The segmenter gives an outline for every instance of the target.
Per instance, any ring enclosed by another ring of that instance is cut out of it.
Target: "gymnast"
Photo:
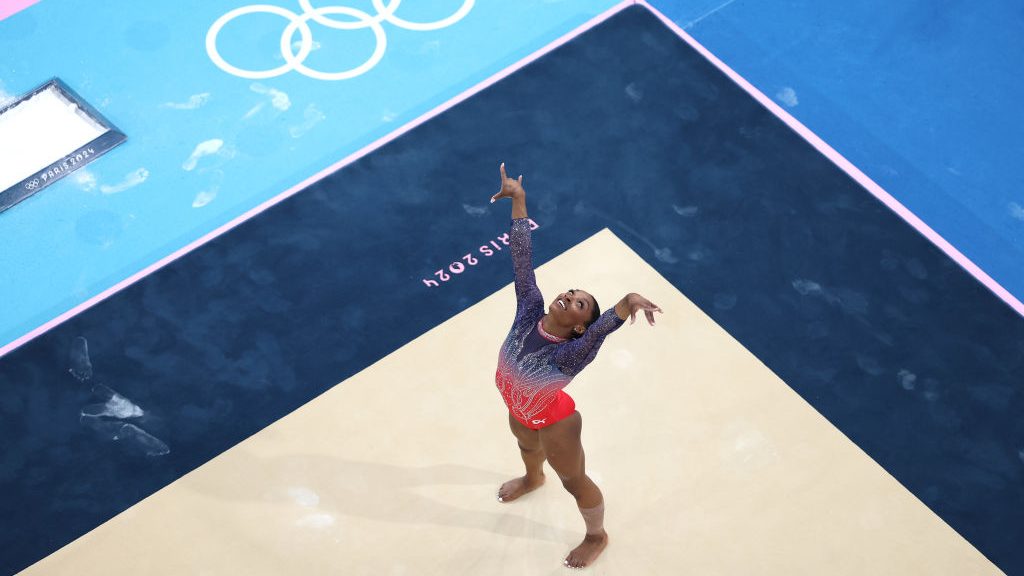
[[[607,546],[608,536],[603,526],[604,504],[601,490],[586,474],[584,453],[581,443],[582,418],[571,397],[563,390],[576,375],[593,360],[605,337],[622,325],[628,316],[633,324],[637,311],[643,311],[649,323],[654,326],[654,312],[663,312],[660,308],[638,294],[630,293],[602,314],[594,296],[582,290],[572,289],[558,295],[545,311],[542,296],[537,286],[532,264],[531,234],[521,176],[517,179],[507,178],[503,162],[500,167],[501,190],[491,198],[491,202],[504,198],[512,198],[512,216],[510,242],[515,278],[517,309],[513,325],[499,351],[496,384],[509,410],[509,424],[518,444],[527,474],[502,484],[497,494],[499,502],[510,502],[544,484],[543,464],[546,459],[566,489],[576,500],[586,527],[585,539],[563,559],[567,567],[580,568],[590,565]]]

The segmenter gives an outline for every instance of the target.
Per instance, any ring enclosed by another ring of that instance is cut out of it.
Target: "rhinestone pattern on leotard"
[[[517,310],[514,323],[499,351],[499,359],[496,374],[496,385],[511,412],[521,420],[528,420],[549,406],[559,391],[567,386],[574,376],[593,360],[605,337],[624,323],[611,308],[607,310],[578,338],[564,342],[547,344],[536,350],[524,352],[524,342],[545,312],[544,300],[537,286],[532,264],[531,229],[528,217],[511,221],[510,246],[515,274],[515,288],[517,300]]]

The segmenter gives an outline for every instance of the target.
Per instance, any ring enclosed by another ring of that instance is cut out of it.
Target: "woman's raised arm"
[[[498,199],[507,197],[512,199],[512,221],[510,229],[510,245],[515,277],[515,288],[517,299],[517,316],[525,311],[542,314],[544,308],[542,296],[537,286],[532,261],[531,229],[527,215],[525,201],[525,192],[522,186],[522,175],[517,179],[508,178],[505,172],[504,163],[500,164],[501,188],[491,199],[492,203]]]

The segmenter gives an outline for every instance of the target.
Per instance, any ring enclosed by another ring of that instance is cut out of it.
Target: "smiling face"
[[[549,312],[559,325],[570,327],[580,326],[585,328],[591,322],[596,305],[596,301],[593,296],[583,290],[571,289],[566,292],[559,294],[549,307]]]

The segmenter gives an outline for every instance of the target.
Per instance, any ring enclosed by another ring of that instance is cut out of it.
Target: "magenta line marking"
[[[0,5],[0,20],[3,20],[16,13],[27,8],[32,5],[40,1],[41,0],[7,0]]]
[[[788,125],[792,129],[902,218],[938,247],[968,272],[1022,316],[1024,316],[1024,304],[925,223],[917,216],[804,125],[710,52],[675,23],[652,6],[645,0],[636,0],[637,4],[643,6],[657,17],[681,38],[723,72],[732,80]]]
[[[381,147],[503,79],[611,17],[624,8],[634,4],[634,0],[624,0],[540,49],[392,132],[309,177],[281,193],[127,278],[0,348],[0,358],[25,343],[169,264],[213,239],[225,233],[320,180]],[[39,0],[25,0],[27,5]]]

